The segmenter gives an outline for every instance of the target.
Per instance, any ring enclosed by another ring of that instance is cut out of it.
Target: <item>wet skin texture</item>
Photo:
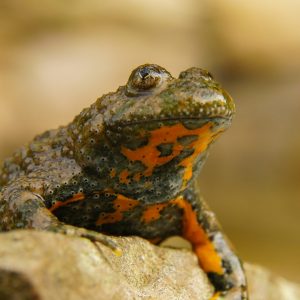
[[[32,228],[88,237],[92,240],[100,241],[114,248],[114,243],[103,233],[115,235],[137,235],[157,243],[170,236],[180,235],[190,241],[202,267],[215,287],[215,293],[212,299],[247,299],[245,276],[241,263],[223,234],[213,214],[200,197],[193,183],[205,160],[209,145],[230,125],[234,109],[234,102],[207,71],[197,68],[191,68],[181,73],[178,79],[173,78],[168,71],[158,65],[144,65],[135,69],[130,76],[126,86],[122,86],[115,92],[103,96],[88,108],[83,110],[70,124],[55,130],[48,131],[34,139],[31,143],[15,152],[12,157],[4,161],[0,174],[0,231],[6,231],[18,228]]]

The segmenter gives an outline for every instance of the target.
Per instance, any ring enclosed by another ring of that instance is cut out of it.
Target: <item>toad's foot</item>
[[[120,256],[122,255],[122,251],[111,237],[104,234],[83,228],[77,227],[70,225],[64,224],[60,224],[52,227],[49,227],[48,230],[53,232],[60,233],[70,236],[73,236],[80,237],[88,239],[93,242],[98,242],[106,246],[112,250],[115,255]]]

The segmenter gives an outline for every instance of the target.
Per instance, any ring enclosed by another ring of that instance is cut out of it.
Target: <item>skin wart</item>
[[[157,243],[170,236],[179,235],[190,241],[201,266],[216,289],[212,299],[247,299],[246,282],[242,264],[227,241],[214,215],[203,201],[194,185],[195,180],[206,158],[208,149],[218,136],[230,126],[235,109],[233,100],[213,78],[209,72],[199,68],[191,68],[180,73],[179,78],[173,78],[168,71],[157,65],[145,64],[133,70],[126,85],[118,88],[116,92],[104,95],[88,108],[84,109],[71,123],[55,130],[48,131],[36,137],[32,142],[16,151],[12,156],[4,161],[0,171],[0,231],[6,231],[21,228],[30,228],[86,237],[94,241],[99,241],[114,249],[117,247],[108,235],[136,235]]]

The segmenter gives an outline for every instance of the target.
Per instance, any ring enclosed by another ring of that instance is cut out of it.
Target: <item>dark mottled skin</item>
[[[103,242],[114,249],[114,243],[104,233],[115,235],[137,235],[157,243],[172,235],[180,235],[190,241],[202,267],[207,273],[216,290],[213,299],[247,299],[245,276],[240,262],[221,231],[213,213],[208,209],[194,186],[194,181],[205,160],[208,147],[222,131],[229,127],[234,111],[234,104],[231,98],[212,77],[207,71],[197,68],[191,68],[181,73],[178,79],[173,78],[166,70],[156,65],[143,65],[133,71],[126,86],[122,86],[115,92],[103,96],[88,108],[83,110],[69,125],[48,131],[36,137],[31,143],[15,152],[12,157],[5,160],[0,171],[0,231],[6,231],[19,228],[31,228],[87,237],[93,240]]]

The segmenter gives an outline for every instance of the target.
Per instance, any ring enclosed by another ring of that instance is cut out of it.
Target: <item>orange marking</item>
[[[165,164],[181,153],[185,146],[181,145],[178,141],[178,139],[185,136],[194,135],[198,136],[198,139],[187,146],[187,148],[194,148],[194,153],[190,156],[182,160],[179,164],[179,166],[183,166],[185,169],[183,176],[183,185],[186,186],[186,182],[192,177],[192,168],[194,159],[203,151],[204,151],[213,139],[215,133],[211,132],[212,123],[210,122],[199,128],[191,130],[184,127],[181,123],[170,126],[166,126],[150,131],[150,135],[148,144],[138,149],[132,150],[123,146],[121,147],[121,151],[129,160],[136,161],[141,161],[147,169],[143,173],[144,176],[151,176],[154,168]],[[173,145],[171,155],[160,157],[160,152],[157,148],[157,146],[164,143],[172,143]]]
[[[133,177],[134,180],[136,181],[140,181],[140,179],[142,175],[142,173],[135,173]]]
[[[223,275],[224,271],[222,267],[222,263],[221,258],[216,251],[213,244],[209,239],[207,235],[197,220],[196,212],[192,210],[191,204],[184,200],[182,196],[181,196],[171,201],[171,202],[182,208],[184,212],[183,217],[183,237],[190,241],[197,256],[199,260],[201,266],[205,272],[213,272]]]
[[[125,212],[132,209],[139,204],[139,201],[132,199],[120,194],[117,194],[117,198],[114,201],[114,206],[115,212],[109,213],[103,213],[101,214],[96,222],[96,225],[100,225],[104,224],[113,223],[120,221],[123,219],[123,212]]]
[[[65,201],[58,201],[53,205],[49,208],[49,211],[52,212],[60,207],[65,206],[70,203],[80,201],[85,199],[85,197],[83,193],[78,193],[76,194],[71,198]]]
[[[212,298],[209,299],[211,300],[217,300],[221,298],[219,298],[220,296],[220,292],[215,293],[212,297]]]
[[[207,130],[201,137],[188,145],[188,148],[192,148],[194,149],[194,153],[183,160],[181,161],[179,165],[185,167],[184,173],[183,176],[183,183],[182,188],[183,190],[186,186],[188,181],[192,178],[193,174],[193,164],[196,157],[202,152],[206,150],[207,146],[211,143],[212,139],[212,134],[210,130]]]
[[[119,176],[121,184],[122,183],[127,184],[131,181],[128,179],[129,173],[130,172],[126,169],[122,171]]]
[[[221,130],[218,131],[213,134],[209,128],[202,134],[201,133],[201,137],[197,139],[188,145],[188,148],[193,148],[194,150],[193,154],[187,157],[183,160],[181,161],[179,165],[185,167],[185,170],[183,176],[183,182],[182,191],[186,186],[188,181],[191,179],[192,175],[193,164],[198,155],[207,149],[208,145],[212,142],[221,131]]]
[[[110,177],[113,178],[115,177],[116,173],[116,171],[114,167],[110,172]]]
[[[161,204],[156,204],[149,207],[143,212],[142,221],[148,223],[152,221],[156,220],[160,218],[160,214],[161,210],[167,206],[169,204],[167,203],[159,203]]]

